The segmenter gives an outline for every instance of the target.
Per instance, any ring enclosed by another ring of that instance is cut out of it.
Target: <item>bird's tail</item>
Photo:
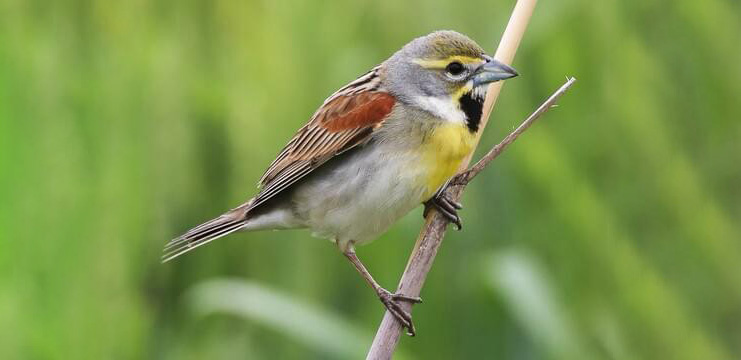
[[[234,232],[242,228],[246,223],[249,218],[248,213],[249,206],[252,202],[248,202],[220,216],[195,227],[191,229],[181,236],[170,241],[165,247],[163,252],[162,261],[166,262],[175,258],[205,244]]]

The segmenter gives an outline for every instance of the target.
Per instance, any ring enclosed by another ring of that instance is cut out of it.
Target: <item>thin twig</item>
[[[448,220],[441,216],[429,216],[425,226],[411,256],[399,286],[398,293],[419,295],[419,293],[409,289],[413,287],[420,289],[444,236]],[[571,77],[539,107],[511,133],[495,146],[470,169],[461,173],[452,180],[446,194],[453,199],[460,199],[463,191],[470,181],[484,169],[526,130],[545,113],[554,107],[556,101],[572,86],[576,79]],[[390,359],[400,336],[401,327],[392,315],[387,323],[385,317],[377,333],[367,359]],[[411,306],[408,306],[407,311],[411,311]]]
[[[451,181],[451,185],[466,185],[484,169],[488,164],[502,153],[504,149],[512,143],[539,118],[547,111],[556,106],[556,102],[571,86],[577,80],[573,77],[569,77],[566,82],[543,103],[525,120],[512,132],[499,143],[490,150],[473,166],[468,170],[458,175]]]
[[[433,209],[426,220],[400,281],[397,292],[409,296],[418,296],[424,283],[444,236],[448,221]],[[496,52],[494,58],[506,64],[511,64],[535,6],[537,0],[518,0],[509,21]],[[379,327],[366,359],[390,359],[394,352],[401,334],[402,327],[392,314],[387,311]],[[477,144],[486,125],[494,104],[502,87],[503,82],[497,82],[489,85],[484,105],[480,129],[475,140]],[[448,188],[447,194],[452,200],[459,201],[465,186],[454,186]],[[462,163],[460,170],[466,170],[471,160],[471,154]],[[411,311],[411,304],[402,303],[401,307],[406,311]],[[490,161],[504,149],[505,145],[492,155]],[[508,142],[510,143],[518,136],[516,135]],[[519,132],[526,130],[527,126]]]

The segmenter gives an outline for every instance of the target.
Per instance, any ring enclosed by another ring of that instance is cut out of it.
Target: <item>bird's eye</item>
[[[454,61],[456,62],[452,62],[446,66],[446,70],[450,75],[457,76],[461,75],[464,72],[465,68],[460,62]]]

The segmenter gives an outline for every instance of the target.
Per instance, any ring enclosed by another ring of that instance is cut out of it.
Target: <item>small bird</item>
[[[418,205],[424,204],[426,212],[433,207],[461,229],[461,223],[457,212],[462,206],[445,196],[445,188],[465,157],[473,150],[475,135],[479,129],[487,84],[517,76],[515,69],[488,56],[479,45],[469,38],[455,31],[437,31],[411,41],[385,61],[331,95],[280,152],[259,181],[259,192],[255,197],[218,217],[195,227],[167,244],[164,250],[163,261],[168,261],[209,242],[237,231],[308,228],[317,236],[332,240],[373,289],[383,304],[413,337],[415,331],[411,315],[399,306],[400,300],[419,304],[420,298],[392,293],[380,286],[356,255],[354,246],[368,243],[383,233],[394,223]]]

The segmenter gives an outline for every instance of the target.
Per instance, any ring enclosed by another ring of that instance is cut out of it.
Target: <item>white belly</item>
[[[292,196],[295,213],[315,235],[336,241],[342,251],[355,244],[367,243],[382,234],[394,223],[425,200],[425,183],[426,175],[418,155],[394,152],[394,156],[370,145],[361,151],[348,155],[342,160],[326,166],[298,186]]]

